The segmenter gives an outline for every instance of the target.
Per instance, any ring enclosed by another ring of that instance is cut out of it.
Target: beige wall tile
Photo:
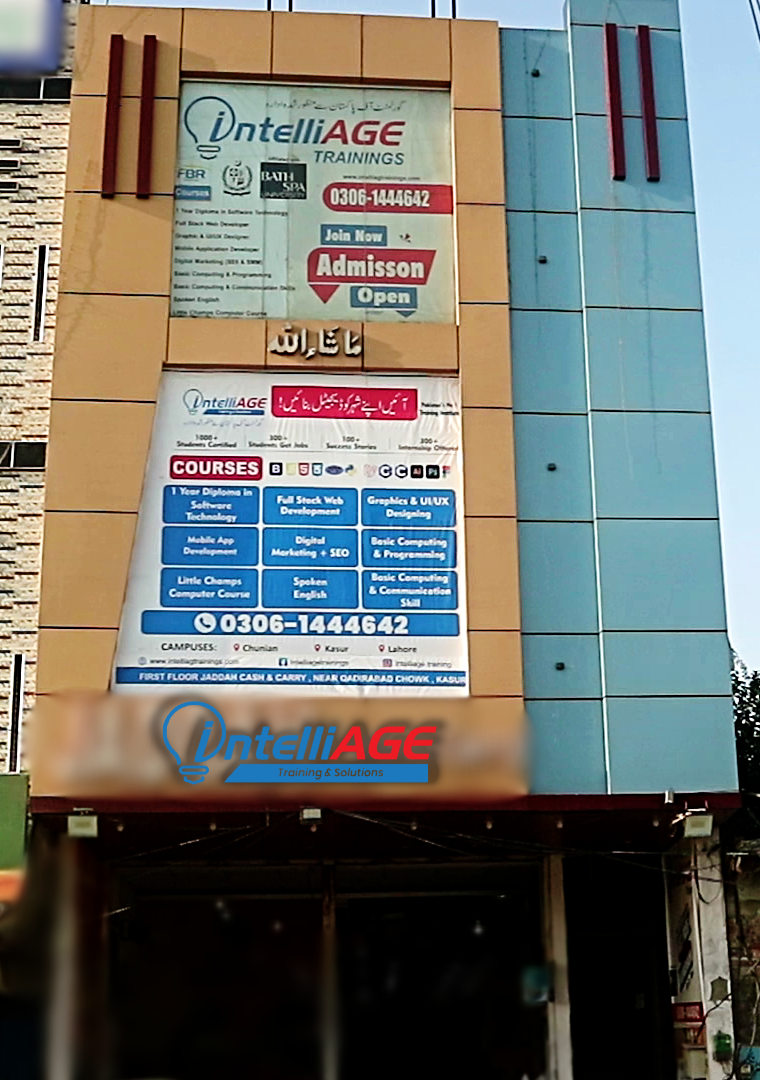
[[[357,15],[345,15],[275,12],[273,26],[272,71],[274,75],[358,78],[361,74],[361,17]]]
[[[456,325],[440,323],[414,323],[374,322],[364,324],[364,366],[366,370],[433,371],[455,372],[458,366]]]
[[[463,406],[479,406],[508,407],[512,406],[509,311],[507,305],[479,305],[461,304],[460,309],[459,340]]]
[[[463,448],[465,504],[467,514],[479,517],[516,517],[513,427],[511,411],[503,409],[465,408],[463,412]]]
[[[489,21],[455,19],[451,24],[452,78],[452,100],[455,108],[501,110],[501,72],[498,23]]]
[[[207,367],[260,368],[265,366],[266,320],[195,318],[182,317],[169,319],[168,365],[180,367]]]
[[[184,12],[181,67],[183,71],[218,73],[238,73],[250,75],[268,75],[271,69],[272,13],[267,11],[236,11],[188,9]]]
[[[424,18],[404,18],[402,23],[398,17],[382,16],[364,16],[362,36],[362,74],[365,79],[412,81],[448,83],[451,75],[449,20]]]
[[[153,422],[154,405],[133,403],[53,401],[51,411],[46,490],[46,510],[138,512]]]
[[[481,303],[502,304],[508,302],[508,289],[506,235],[506,215],[503,207],[483,205],[458,205],[457,210],[457,226],[459,277],[459,303]]]
[[[60,282],[61,292],[168,295],[170,283],[173,207],[173,198],[160,196],[140,201],[131,196],[118,196],[113,199],[102,199],[99,195],[69,193],[65,200]]]
[[[36,686],[38,694],[49,694],[70,691],[108,691],[118,631],[109,629],[42,629],[39,634]]]
[[[349,331],[361,338],[363,334],[363,324],[354,322],[341,322],[337,328],[337,336],[341,345],[341,353],[335,356],[324,356],[317,354],[309,358],[299,354],[277,354],[269,351],[269,345],[284,329],[286,325],[292,326],[292,333],[307,331],[307,345],[309,349],[317,345],[319,331],[327,329],[336,330],[336,324],[322,321],[296,321],[289,323],[285,320],[268,320],[266,337],[267,347],[266,363],[268,367],[272,368],[320,371],[339,370],[361,370],[363,365],[363,355],[345,356],[343,349],[345,332]]]
[[[67,161],[66,190],[80,192],[100,192],[101,188],[105,113],[105,97],[73,97],[72,103],[69,151]],[[178,112],[178,101],[173,99],[160,99],[155,102],[151,194],[174,195]],[[116,178],[116,190],[119,194],[136,192],[140,100],[135,98],[123,99],[121,106]]]
[[[471,631],[468,636],[469,644],[470,674],[470,691],[473,696],[521,696],[523,692],[521,636],[518,631]]]
[[[496,112],[458,109],[454,111],[454,164],[456,179],[456,198],[458,203],[505,204],[503,136],[501,113]]]
[[[116,296],[61,294],[57,307],[56,346],[52,393],[53,398],[134,401],[152,401],[156,399],[166,347],[169,301],[164,297]]]
[[[518,697],[479,697],[470,699],[467,720],[468,729],[476,731],[481,739],[494,738],[498,756],[496,761],[480,762],[473,787],[480,789],[479,780],[481,773],[486,781],[492,777],[488,799],[480,803],[491,809],[502,805],[508,808],[513,794],[526,793],[529,788],[526,764],[526,745],[529,734],[529,722],[523,700]]]
[[[156,7],[147,9],[127,6],[105,6],[81,5],[79,11],[72,94],[107,94],[110,40],[112,34],[121,34],[125,37],[122,95],[139,97],[141,89],[143,37],[152,33],[158,38],[156,92],[158,97],[177,97],[179,81],[180,36],[182,17],[182,10]]]
[[[42,591],[40,607],[40,627],[61,627],[118,628],[129,568],[137,516],[132,514],[62,513],[45,513],[45,527],[42,566]]]
[[[486,518],[468,517],[465,522],[468,605],[468,626],[470,630],[516,630],[520,628],[520,618],[516,520],[509,518]]]

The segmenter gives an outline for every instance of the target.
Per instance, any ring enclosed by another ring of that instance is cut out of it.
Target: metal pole
[[[44,1080],[73,1080],[75,1072],[74,1057],[74,1039],[76,980],[76,856],[73,840],[63,837],[59,853],[59,875],[52,954],[52,982],[47,1020]]]
[[[20,731],[23,708],[25,673],[25,659],[24,654],[15,654],[13,658],[11,690],[9,705],[10,737],[8,763],[8,772],[17,774],[20,770]]]
[[[562,855],[552,854],[544,858],[544,926],[546,957],[554,972],[554,993],[547,1010],[548,1024],[548,1075],[551,1080],[573,1080],[572,1053],[570,1026],[570,1005],[568,975],[567,931],[565,909]]]
[[[322,1080],[338,1080],[339,1071],[338,998],[337,975],[336,934],[336,913],[334,867],[326,864],[323,868],[322,926]]]

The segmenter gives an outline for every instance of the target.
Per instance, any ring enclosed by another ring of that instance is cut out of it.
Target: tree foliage
[[[742,790],[760,793],[760,672],[749,669],[734,652],[733,659],[732,680],[734,716],[740,785]]]

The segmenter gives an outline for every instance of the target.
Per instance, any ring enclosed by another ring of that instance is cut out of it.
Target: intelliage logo
[[[295,730],[273,732],[268,724],[260,725],[252,734],[228,733],[223,716],[218,710],[202,701],[187,701],[172,708],[165,718],[162,729],[163,743],[177,765],[179,774],[185,783],[200,784],[209,773],[208,761],[221,755],[224,762],[239,759],[239,763],[225,779],[225,783],[259,784],[264,783],[428,783],[431,754],[438,725],[434,724],[413,727],[403,724],[384,725],[370,734],[359,725],[352,725],[339,734],[337,726],[306,724]],[[188,724],[178,714],[193,706],[207,713],[193,754],[193,734],[188,735]]]
[[[203,95],[190,102],[183,114],[183,125],[194,141],[200,158],[212,161],[221,151],[221,143],[228,139],[240,143],[304,144],[319,145],[334,143],[341,145],[398,147],[402,142],[406,120],[382,121],[378,119],[365,119],[352,123],[342,119],[334,120],[330,125],[324,118],[303,116],[294,123],[277,124],[268,115],[259,122],[239,121],[231,104],[221,96]]]
[[[248,397],[242,396],[214,397],[206,398],[201,391],[196,388],[190,388],[184,392],[182,401],[190,416],[222,416],[226,415],[235,416],[265,416],[267,397]]]

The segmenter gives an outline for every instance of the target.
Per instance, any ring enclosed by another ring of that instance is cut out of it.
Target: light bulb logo
[[[175,760],[180,774],[186,783],[193,784],[201,783],[209,772],[209,768],[205,763],[214,757],[221,749],[226,739],[226,727],[223,717],[216,709],[204,702],[198,701],[189,701],[174,707],[168,714],[164,721],[162,732],[164,744]],[[169,740],[168,731],[170,721],[179,711],[190,706],[197,706],[208,711],[213,714],[213,718],[207,720],[204,724],[192,764],[183,765],[181,756],[174,748]],[[221,730],[219,742],[210,752],[207,748],[214,728],[214,718],[218,720]]]
[[[220,142],[231,134],[236,124],[236,114],[227,101],[217,96],[204,96],[196,99],[185,109],[183,120],[184,126],[194,140],[200,157],[212,161],[221,151]]]
[[[190,414],[195,416],[203,404],[203,394],[197,389],[192,388],[185,391],[182,401]]]

